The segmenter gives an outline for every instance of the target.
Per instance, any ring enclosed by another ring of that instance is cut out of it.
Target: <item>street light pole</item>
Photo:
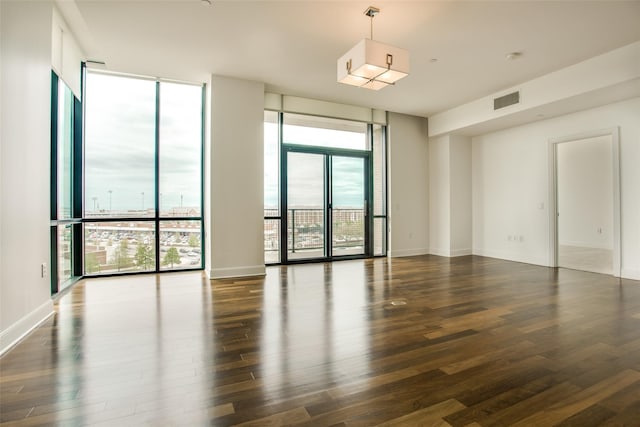
[[[141,192],[142,200],[142,211],[144,211],[144,192]]]
[[[108,190],[109,196],[109,210],[111,213],[112,209],[112,192],[113,192],[112,190]]]

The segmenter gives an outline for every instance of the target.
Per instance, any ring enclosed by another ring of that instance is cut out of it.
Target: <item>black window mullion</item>
[[[333,251],[332,242],[333,232],[332,228],[333,224],[333,205],[332,182],[333,178],[332,173],[332,156],[330,155],[324,154],[325,174],[324,181],[325,203],[325,250],[324,257],[330,259],[333,255]]]
[[[383,166],[384,174],[383,178],[384,190],[383,192],[384,196],[383,205],[384,225],[383,236],[384,234],[383,245],[383,253],[385,257],[389,249],[388,248],[389,229],[388,224],[388,151],[387,127],[386,125],[381,128],[381,135],[383,143],[383,149],[384,157]]]
[[[72,171],[71,177],[72,181],[72,186],[71,215],[74,220],[71,230],[71,245],[72,249],[71,256],[72,276],[79,278],[83,275],[84,269],[84,243],[83,228],[81,221],[83,210],[83,139],[83,101],[74,97],[73,106],[73,124],[72,157],[71,163]],[[84,76],[84,65],[82,68],[82,76]]]
[[[50,220],[54,221],[57,220],[58,202],[57,188],[58,174],[58,167],[57,163],[58,159],[58,143],[57,139],[58,133],[58,100],[59,96],[58,92],[59,78],[52,70],[51,77],[51,132],[50,179],[50,192],[51,196],[50,213]]]
[[[83,251],[84,243],[83,234],[83,226],[81,222],[74,222],[72,225],[71,236],[72,254],[71,252],[72,260],[72,264],[73,276],[77,278],[82,277],[84,269],[84,260]]]
[[[374,206],[373,199],[375,195],[374,188],[374,158],[373,147],[374,143],[373,138],[373,124],[368,125],[369,142],[371,149],[365,160],[365,212],[366,216],[364,217],[365,237],[365,256],[369,257],[373,256],[374,250],[374,236],[373,232],[374,228]]]
[[[154,217],[155,231],[154,247],[155,259],[155,271],[160,272],[160,203],[159,199],[160,185],[160,179],[159,175],[160,167],[160,82],[156,80],[155,131],[155,174],[154,178],[155,192],[154,201],[155,213]]]
[[[72,218],[77,219],[82,218],[83,210],[83,190],[82,192],[83,180],[82,168],[83,160],[83,102],[74,97],[73,118],[73,135],[72,175],[72,191],[71,212]]]
[[[58,292],[58,274],[57,269],[58,247],[57,204],[57,161],[58,143],[57,139],[58,129],[58,77],[52,70],[51,77],[51,141],[50,170],[50,218],[51,222],[50,233],[50,291],[52,295]]]
[[[58,264],[57,260],[58,254],[58,246],[57,242],[58,236],[58,227],[59,226],[55,225],[50,228],[50,243],[51,249],[50,272],[50,287],[51,295],[55,295],[58,291]]]
[[[201,268],[205,268],[205,259],[206,253],[205,240],[205,230],[204,211],[205,203],[204,198],[205,178],[204,180],[205,172],[205,129],[206,117],[205,115],[206,111],[205,107],[206,103],[206,83],[202,87],[201,112],[201,150],[200,157],[201,161],[200,176],[200,187],[201,191],[200,198],[200,226],[201,234],[200,232],[201,260]],[[159,242],[160,236],[159,235],[155,238]],[[159,243],[157,246],[157,252],[159,249]]]
[[[288,216],[287,193],[287,184],[288,178],[287,174],[288,150],[286,150],[282,142],[283,136],[283,114],[281,111],[278,115],[278,138],[280,158],[280,216],[281,220],[280,227],[280,262],[286,264],[288,261]]]

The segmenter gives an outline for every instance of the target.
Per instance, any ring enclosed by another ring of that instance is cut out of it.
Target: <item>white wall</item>
[[[264,84],[260,83],[213,75],[210,88],[211,94],[211,141],[210,154],[211,176],[207,186],[210,191],[211,214],[208,220],[209,262],[211,266],[207,273],[213,278],[245,276],[264,274],[263,173]]]
[[[585,102],[595,105],[590,103],[603,99],[609,99],[615,88],[624,88],[618,95],[620,100],[634,96],[624,92],[632,91],[638,97],[640,70],[640,40],[628,45],[553,72],[490,95],[436,114],[429,118],[429,137],[450,133],[465,131],[478,125],[494,127],[499,123],[508,122],[512,126],[533,121],[538,113],[544,112],[539,108],[547,108],[546,113],[559,114],[584,108]],[[497,110],[493,110],[493,98],[520,90],[521,103]]]
[[[474,137],[472,142],[473,212],[473,252],[477,254],[548,266],[549,254],[549,219],[547,202],[549,198],[549,172],[548,146],[549,140],[590,131],[619,127],[620,133],[621,211],[621,273],[623,277],[640,279],[640,184],[640,109],[640,97],[551,119]],[[516,240],[508,240],[509,236],[518,236]]]
[[[429,206],[430,253],[442,256],[458,256],[471,254],[472,250],[471,217],[471,141],[468,137],[447,134],[429,139]]]
[[[449,169],[450,177],[450,199],[451,203],[450,212],[450,247],[449,252],[451,256],[469,255],[472,251],[472,199],[471,176],[471,139],[467,137],[451,135],[449,142],[449,148],[450,152],[449,157],[450,165]]]
[[[612,144],[610,135],[557,144],[558,228],[558,242],[562,245],[593,248],[613,249],[613,203],[612,190],[613,186],[612,157]]]
[[[81,96],[81,64],[84,55],[64,19],[54,6],[52,20],[51,33],[51,64],[56,73],[67,85],[79,99]]]
[[[426,119],[417,117],[394,113],[388,113],[389,155],[389,189],[388,193],[390,225],[389,256],[409,256],[429,253],[429,233],[428,224],[429,210],[428,181],[428,152]]]
[[[430,253],[442,256],[449,256],[449,251],[451,244],[450,235],[451,223],[450,210],[451,206],[450,191],[450,164],[449,135],[434,138],[430,138],[428,143],[429,163],[429,175],[428,179],[429,197],[429,215],[427,219],[429,224]]]
[[[50,189],[49,184],[51,65],[51,47],[52,3],[44,1],[38,2],[0,2],[1,28],[0,46],[1,64],[0,162],[0,184],[0,353],[54,311],[50,295],[50,277],[41,277],[40,263],[50,263],[49,228]]]

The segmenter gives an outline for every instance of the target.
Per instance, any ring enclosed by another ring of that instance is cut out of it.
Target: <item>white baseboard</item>
[[[449,251],[445,249],[435,248],[431,248],[429,252],[432,255],[447,257],[451,256]]]
[[[625,279],[636,280],[640,280],[640,270],[625,269],[621,269],[621,277]]]
[[[473,253],[472,252],[471,248],[467,248],[463,249],[459,249],[451,250],[450,253],[450,257],[455,257],[471,255]]]
[[[549,267],[549,264],[547,259],[543,257],[542,258],[526,257],[519,257],[513,254],[505,252],[479,249],[476,248],[471,252],[475,255],[506,260],[511,261],[535,265]]]
[[[9,350],[47,319],[54,313],[52,300],[48,300],[40,306],[4,330],[0,332],[0,356]]]
[[[244,266],[240,267],[220,268],[213,268],[206,272],[209,279],[215,279],[234,278],[238,277],[259,276],[263,276],[266,274],[266,270],[265,265],[257,265],[255,266]]]
[[[388,252],[389,257],[404,257],[411,256],[426,255],[430,253],[429,248],[412,248],[414,249],[391,250]]]
[[[602,244],[590,242],[568,241],[564,241],[566,242],[559,242],[560,247],[561,246],[569,246],[583,248],[598,249],[609,250],[613,251],[612,247],[608,247]]]
[[[440,249],[436,248],[430,250],[430,254],[438,256],[447,257],[455,257],[471,255],[472,251],[470,248],[450,250],[444,249]]]

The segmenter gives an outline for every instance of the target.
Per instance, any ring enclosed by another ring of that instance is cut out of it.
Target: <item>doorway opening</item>
[[[550,148],[553,175],[550,207],[552,230],[551,246],[552,266],[619,276],[620,272],[620,232],[619,161],[617,129],[571,136],[551,141]]]

